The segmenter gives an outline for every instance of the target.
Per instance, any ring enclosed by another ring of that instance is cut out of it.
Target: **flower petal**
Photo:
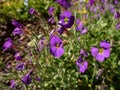
[[[92,57],[93,55],[95,58],[97,51],[98,53],[98,48],[94,47],[92,47],[91,50]]]
[[[55,47],[51,47],[50,50],[50,52],[54,57],[57,50],[57,48]]]
[[[80,20],[79,18],[76,22],[76,26],[77,24],[76,29],[78,31],[82,30],[83,26],[83,24]]]
[[[61,47],[57,48],[55,47],[51,47],[50,50],[51,53],[54,57],[59,58],[64,54],[64,49]]]
[[[16,27],[12,33],[15,37],[15,35],[20,35],[24,33],[19,27]]]
[[[100,43],[100,47],[105,48],[105,49],[110,48],[110,43],[105,41],[101,41]]]
[[[84,66],[81,66],[79,69],[80,72],[83,73],[85,72],[85,70]]]
[[[62,46],[62,40],[57,36],[51,36],[50,40],[50,44],[51,46],[55,46],[56,44],[60,44],[58,45]]]
[[[80,65],[79,67],[79,71],[82,73],[86,72],[85,71],[88,67],[88,62],[87,61],[83,61]]]
[[[120,28],[120,24],[119,22],[116,26],[116,30],[119,30]]]
[[[95,57],[97,61],[101,62],[105,61],[103,60],[105,59],[103,54],[97,53]]]
[[[85,34],[88,30],[85,26],[81,31],[81,34]]]
[[[103,51],[103,54],[105,58],[108,58],[110,55],[110,49],[107,49]]]
[[[64,53],[64,49],[62,47],[58,47],[60,48],[57,48],[55,56],[58,58],[60,58]]]
[[[15,80],[11,80],[10,83],[10,88],[13,88],[15,90],[16,86]]]
[[[7,39],[3,45],[4,49],[4,51],[7,50],[7,49],[12,47],[12,39],[11,38],[7,38]]]
[[[88,66],[88,62],[86,61],[84,61],[84,67],[87,68]]]
[[[27,85],[29,85],[31,83],[32,79],[30,76],[31,75],[26,75],[22,77],[22,82]]]

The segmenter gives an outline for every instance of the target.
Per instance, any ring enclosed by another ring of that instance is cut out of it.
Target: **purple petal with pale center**
[[[102,54],[98,52],[95,57],[97,61],[102,62],[103,62],[105,58],[103,54],[102,52]]]
[[[75,17],[71,15],[73,14],[69,11],[66,11],[60,14],[60,19],[58,23],[58,24],[66,27],[67,28],[71,28],[71,27],[74,23]]]
[[[61,48],[62,46],[62,40],[57,36],[51,36],[50,41],[50,45],[52,46],[56,46],[57,43]]]

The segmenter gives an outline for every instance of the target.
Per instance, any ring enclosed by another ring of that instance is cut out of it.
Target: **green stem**
[[[95,70],[96,68],[95,63],[95,59],[94,61],[94,65],[93,72],[91,80],[91,87],[93,86],[94,79],[95,75]],[[91,89],[92,89],[92,88],[91,88]]]

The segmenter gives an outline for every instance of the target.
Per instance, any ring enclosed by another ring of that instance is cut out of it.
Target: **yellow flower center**
[[[85,0],[85,2],[88,2],[90,0]]]
[[[99,48],[99,53],[102,54],[104,50],[102,47],[100,50]]]
[[[67,18],[65,18],[64,21],[66,23],[70,20]]]
[[[85,7],[81,10],[77,10],[78,13],[83,14],[87,14],[87,11]]]
[[[56,44],[56,47],[59,48],[61,46],[58,44]]]

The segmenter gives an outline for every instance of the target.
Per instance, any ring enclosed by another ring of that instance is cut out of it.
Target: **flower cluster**
[[[60,11],[58,17],[54,16],[58,14],[56,10],[56,7],[50,6],[48,9],[48,14],[50,17],[48,20],[48,28],[47,26],[47,22],[45,27],[43,24],[40,27],[40,35],[36,34],[33,30],[28,31],[28,28],[24,25],[15,20],[12,21],[12,23],[15,27],[16,28],[12,31],[13,36],[21,36],[26,34],[26,31],[31,33],[32,34],[27,34],[32,37],[30,42],[26,45],[25,51],[29,50],[28,51],[26,56],[26,54],[24,55],[25,59],[23,60],[21,53],[17,50],[15,50],[14,58],[16,59],[17,64],[14,69],[18,71],[22,75],[18,76],[21,81],[21,83],[31,87],[34,82],[35,87],[40,87],[40,89],[43,87],[50,87],[50,89],[56,87],[56,86],[63,87],[63,83],[65,83],[69,82],[68,85],[66,83],[65,89],[69,86],[75,84],[79,87],[79,83],[83,83],[87,84],[88,87],[90,82],[91,84],[90,88],[92,88],[93,83],[97,83],[95,82],[94,81],[94,77],[97,76],[97,81],[102,74],[103,76],[103,66],[99,63],[110,61],[113,55],[114,56],[115,55],[111,53],[114,52],[112,47],[116,42],[118,46],[119,45],[119,41],[114,34],[120,35],[115,32],[119,32],[120,26],[119,17],[120,19],[120,14],[119,10],[116,9],[115,5],[119,4],[119,0],[113,0],[113,3],[108,0],[90,0],[85,2],[83,1],[79,2],[82,4],[83,2],[85,6],[83,6],[77,7],[76,3],[76,1],[78,5],[78,0],[72,0],[70,3],[69,0],[56,0],[56,3],[60,5]],[[4,51],[11,48],[17,48],[20,46],[15,46],[11,38],[7,38],[4,44],[3,45]],[[37,19],[39,15],[39,14],[34,8],[30,8],[28,12],[32,15],[35,15]],[[16,82],[16,78],[10,81],[10,88],[16,89],[17,85]],[[108,24],[109,21],[113,21],[113,23],[109,25]],[[73,10],[77,8],[77,12],[73,12]],[[38,21],[42,21],[40,16]],[[109,20],[104,19],[107,17]],[[96,73],[98,69],[98,74],[96,74]],[[39,82],[43,83],[41,84],[37,83]],[[72,5],[76,5],[74,6],[72,8]],[[41,35],[43,34],[43,31],[45,35]],[[76,39],[81,38],[78,40]],[[84,78],[85,80],[81,79]],[[61,86],[58,85],[59,83]],[[108,12],[107,14],[105,13]],[[113,25],[115,26],[110,26]],[[76,59],[77,56],[77,61]],[[72,82],[73,79],[73,84]]]
[[[24,26],[15,20],[13,20],[12,23],[16,28],[15,28],[12,33],[15,37],[15,35],[20,35],[24,33],[23,29],[24,27]]]
[[[50,39],[50,50],[51,54],[52,54],[56,57],[58,58],[62,56],[64,53],[64,51],[62,41],[58,36],[51,36]]]
[[[106,59],[104,58],[108,58],[110,55],[110,43],[105,41],[101,41],[100,44],[100,49],[99,49],[96,47],[92,47],[91,49],[91,53],[92,55],[97,61],[102,62]]]
[[[83,58],[88,56],[87,52],[83,49],[80,50],[80,55],[76,62],[76,64],[79,68],[79,70],[82,74],[83,73],[87,70],[88,66],[88,62],[84,60],[83,59]]]
[[[83,24],[80,20],[79,18],[76,22],[76,26],[77,24],[76,29],[76,30],[81,32],[81,34],[85,34],[88,30]]]
[[[88,62],[87,61],[83,61],[83,60],[80,56],[76,62],[76,64],[79,68],[79,71],[82,73],[84,73],[88,67]]]

